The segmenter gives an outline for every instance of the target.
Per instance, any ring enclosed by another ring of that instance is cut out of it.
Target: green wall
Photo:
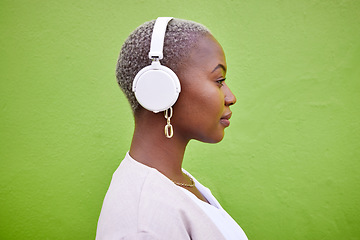
[[[132,30],[145,21],[161,16],[172,16],[201,22],[210,28],[225,50],[228,63],[228,82],[238,100],[233,109],[232,123],[223,141],[216,145],[191,142],[187,150],[184,167],[211,189],[216,197],[246,232],[250,240],[307,239],[360,239],[360,179],[359,168],[360,146],[359,102],[360,80],[360,1],[352,0],[323,1],[291,0],[247,1],[243,0],[207,1],[147,1],[143,0],[113,1],[19,1],[1,0],[0,5],[0,204],[0,239],[94,239],[100,208],[112,174],[129,148],[133,127],[131,111],[115,80],[114,73],[115,63],[122,43]]]

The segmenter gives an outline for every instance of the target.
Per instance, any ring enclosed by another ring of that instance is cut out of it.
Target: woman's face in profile
[[[224,136],[224,129],[230,124],[229,120],[231,113],[229,106],[235,103],[236,99],[224,81],[226,73],[226,64],[225,55],[221,46],[212,35],[207,35],[199,40],[197,44],[190,52],[189,56],[185,57],[177,74],[180,80],[182,88],[178,101],[174,106],[174,115],[172,121],[174,125],[174,134],[181,134],[186,139],[196,139],[205,142],[220,142]]]

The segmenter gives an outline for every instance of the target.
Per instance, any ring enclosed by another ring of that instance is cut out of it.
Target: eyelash
[[[220,86],[223,86],[223,82],[227,79],[225,78],[223,78],[216,81]]]

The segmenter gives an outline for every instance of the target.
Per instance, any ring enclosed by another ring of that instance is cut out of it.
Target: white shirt
[[[198,198],[191,192],[181,187],[179,187],[202,209],[218,228],[227,240],[248,240],[248,239],[244,232],[241,228],[225,210],[221,206],[214,196],[212,195],[211,191],[196,180],[193,176],[183,169],[183,173],[184,172],[193,178],[196,187],[209,203],[204,202]]]
[[[98,223],[96,238],[98,240],[169,240],[222,240],[227,239],[248,240],[241,229],[235,222],[221,207],[209,190],[194,179],[197,188],[211,204],[203,202],[190,192],[176,185],[168,178],[157,170],[136,161],[127,153],[126,156],[118,168],[113,175],[111,182],[103,203]]]

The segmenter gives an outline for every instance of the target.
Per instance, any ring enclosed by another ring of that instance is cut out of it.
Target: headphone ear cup
[[[177,101],[180,91],[180,82],[178,78],[174,72],[169,68],[160,64],[159,62],[153,62],[153,64],[144,68],[138,72],[134,79],[133,84],[133,91],[139,104],[146,109],[152,111],[156,113],[170,108]]]

